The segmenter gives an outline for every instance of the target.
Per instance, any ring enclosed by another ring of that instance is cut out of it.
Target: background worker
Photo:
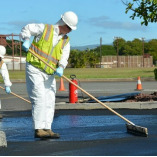
[[[7,67],[3,60],[4,56],[6,53],[6,48],[4,46],[0,45],[0,73],[3,79],[5,87],[5,90],[7,94],[11,93],[11,89],[10,88],[12,84],[9,78],[9,75]]]
[[[55,106],[55,99],[56,87],[55,74],[61,77],[63,74],[63,72],[67,65],[70,52],[70,45],[69,38],[66,34],[77,28],[78,18],[74,12],[69,11],[61,15],[61,19],[54,25],[42,24],[29,24],[22,28],[20,35],[24,41],[23,46],[22,44],[23,49],[27,52],[28,51],[27,55],[26,64],[26,82],[28,94],[30,98],[32,105],[32,113],[34,124],[35,134],[35,138],[58,138],[61,136],[57,133],[54,133],[51,129],[52,122],[53,122]],[[56,72],[55,72],[34,56],[29,52],[29,48],[40,57],[44,60],[50,65],[56,69]],[[31,36],[34,36],[34,40],[30,46],[30,40]]]

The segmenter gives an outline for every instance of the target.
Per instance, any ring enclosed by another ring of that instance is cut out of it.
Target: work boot
[[[37,138],[50,138],[51,137],[50,134],[42,129],[37,129],[36,128],[34,137]]]
[[[60,135],[58,133],[54,133],[52,130],[48,129],[44,129],[45,133],[46,131],[50,136],[50,138],[60,138]]]

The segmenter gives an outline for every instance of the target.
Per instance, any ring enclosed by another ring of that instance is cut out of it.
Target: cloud
[[[4,28],[9,30],[11,28],[15,28],[16,29],[20,28],[20,29],[24,26],[30,23],[36,23],[39,21],[35,20],[31,20],[27,21],[16,21],[4,22],[0,22],[1,27],[3,24],[3,28],[5,25],[7,26]]]
[[[102,16],[98,17],[90,18],[88,21],[89,24],[94,26],[103,28],[107,29],[105,28],[110,29],[121,29],[130,31],[134,30],[135,31],[145,31],[146,29],[146,27],[145,26],[141,26],[140,24],[131,23],[129,22],[113,21],[109,19],[110,18],[105,16]]]

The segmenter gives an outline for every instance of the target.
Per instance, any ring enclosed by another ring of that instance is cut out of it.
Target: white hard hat
[[[0,57],[3,58],[4,58],[4,56],[6,53],[6,48],[4,46],[0,45]]]
[[[76,14],[74,12],[70,11],[69,11],[67,12],[66,12],[62,15],[61,16],[62,19],[65,23],[66,24],[73,30],[76,30],[77,28],[77,26],[76,26],[78,22],[78,18]]]

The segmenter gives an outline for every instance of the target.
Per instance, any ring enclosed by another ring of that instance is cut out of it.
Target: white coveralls
[[[6,62],[5,64],[4,61],[0,69],[0,73],[3,79],[4,83],[4,85],[10,87],[12,84],[9,78],[8,68],[7,70]]]
[[[26,82],[28,94],[30,98],[32,105],[32,114],[34,122],[34,128],[37,129],[51,129],[51,126],[53,121],[55,106],[55,101],[56,85],[56,81],[54,77],[54,75],[49,75],[37,68],[28,63],[26,63]],[[44,30],[45,24],[29,24],[24,27],[23,27],[21,32],[20,35],[21,36],[23,40],[28,39],[30,39],[31,36],[35,36],[36,43],[40,38],[41,37]],[[69,41],[65,47],[64,45],[63,52],[63,53],[59,62],[59,65],[62,65],[65,69],[66,65],[67,67],[70,50],[70,44]],[[53,46],[54,47],[59,41],[63,36],[64,35],[59,35],[59,29],[57,25],[54,25]]]

